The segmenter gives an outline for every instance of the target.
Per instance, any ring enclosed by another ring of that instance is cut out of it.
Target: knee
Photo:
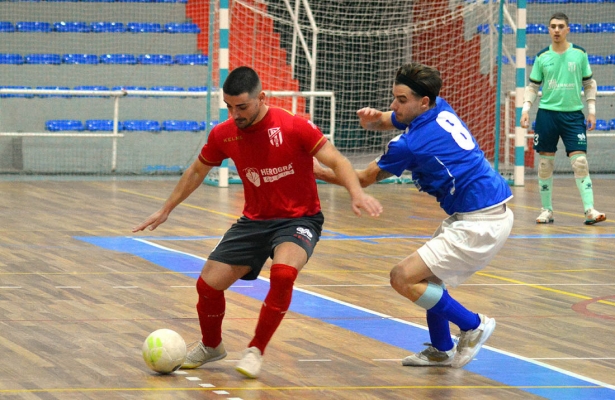
[[[412,278],[405,270],[401,265],[395,265],[390,272],[390,284],[393,289],[403,296],[411,299],[411,301],[414,297],[418,298],[417,293],[415,289],[416,282],[414,282]]]
[[[291,291],[298,274],[298,270],[291,266],[279,264],[275,264],[271,267],[270,274],[270,284],[272,288],[274,287],[278,289],[286,289],[291,288]]]
[[[198,295],[201,297],[212,299],[218,298],[224,296],[224,290],[216,289],[208,284],[202,277],[198,277],[196,285]]]
[[[571,157],[570,160],[574,175],[576,179],[588,177],[589,173],[588,162],[585,154],[578,154]]]
[[[553,173],[554,167],[554,156],[540,156],[539,159],[538,171],[538,175],[540,179],[547,179],[551,177]]]

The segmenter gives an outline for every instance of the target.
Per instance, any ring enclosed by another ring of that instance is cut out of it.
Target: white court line
[[[566,375],[603,387],[615,390],[615,385],[612,385],[559,368],[542,362],[488,346],[483,346],[483,348],[514,358]],[[428,331],[427,327],[408,321],[403,320],[359,306],[340,300],[303,289],[295,287],[295,290],[351,308],[395,321],[402,324],[411,326]],[[183,254],[202,259],[202,258],[191,254],[174,250],[140,239],[132,238],[155,247],[173,252]],[[269,278],[259,277],[257,279],[269,282]]]
[[[60,289],[79,289],[82,287],[80,286],[55,286],[55,288]]]
[[[137,286],[114,286],[111,288],[118,289],[135,289],[140,287]]]
[[[0,286],[0,289],[22,289],[22,287],[18,286]]]
[[[584,357],[555,357],[551,358],[530,358],[533,360],[576,360],[580,361],[587,360],[615,360],[615,358],[610,358]]]
[[[533,286],[537,285],[544,286],[615,286],[615,283],[552,283],[554,284],[548,283],[502,283],[498,284],[463,284],[459,286]]]
[[[302,362],[330,362],[333,360],[329,359],[300,359],[297,361]]]

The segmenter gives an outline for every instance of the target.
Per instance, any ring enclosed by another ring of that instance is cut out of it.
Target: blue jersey
[[[397,121],[393,111],[392,124],[405,132],[390,140],[387,151],[378,159],[378,167],[399,177],[406,169],[412,172],[412,178],[418,189],[434,196],[447,214],[451,215],[457,212],[471,212],[504,203],[512,197],[511,190],[503,177],[492,168],[465,124],[459,118],[444,99],[437,97],[435,106],[417,117],[407,126]]]

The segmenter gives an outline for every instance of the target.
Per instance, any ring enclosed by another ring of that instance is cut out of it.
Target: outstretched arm
[[[369,107],[365,107],[357,111],[357,116],[359,117],[360,123],[363,128],[367,130],[380,131],[397,129],[393,124],[391,120],[392,111],[383,112]]]
[[[172,210],[184,200],[195,190],[202,184],[204,179],[212,167],[204,164],[197,159],[193,163],[183,174],[178,183],[169,197],[158,211],[154,213],[141,223],[133,228],[132,232],[142,231],[147,228],[151,231],[161,224],[165,222]]]
[[[367,187],[374,183],[393,176],[394,175],[384,170],[380,169],[376,161],[372,161],[367,167],[366,169],[360,170],[354,170],[362,187]],[[332,184],[342,185],[340,181],[332,169],[323,168],[319,163],[318,159],[314,158],[314,174],[316,178]]]
[[[330,176],[335,180],[330,182],[346,187],[351,197],[351,204],[353,211],[357,216],[361,215],[360,209],[363,209],[372,216],[379,216],[382,211],[382,206],[376,199],[364,192],[352,166],[349,160],[345,157],[328,141],[315,155],[315,159],[314,164],[321,162],[331,169],[327,170],[320,168],[324,171],[330,171]],[[327,181],[327,179],[322,179],[322,177],[318,177],[315,170],[315,176],[319,179]]]

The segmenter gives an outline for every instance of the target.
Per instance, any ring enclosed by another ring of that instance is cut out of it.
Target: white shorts
[[[449,286],[455,287],[468,279],[471,275],[485,267],[504,245],[512,229],[514,217],[512,212],[505,204],[486,210],[480,210],[469,213],[456,213],[444,220],[431,239],[417,250],[419,255],[436,277],[440,279]]]

